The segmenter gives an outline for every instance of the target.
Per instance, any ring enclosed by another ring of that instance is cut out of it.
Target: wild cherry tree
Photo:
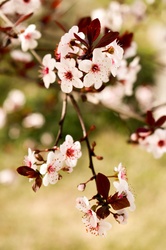
[[[153,113],[157,106],[143,112],[143,113],[125,106],[125,110],[117,108],[117,104],[121,103],[123,98],[133,96],[134,86],[137,79],[138,73],[141,69],[140,58],[137,54],[137,45],[135,41],[133,32],[125,31],[122,28],[125,16],[132,15],[138,20],[138,16],[132,11],[132,6],[122,4],[112,1],[108,10],[97,10],[93,12],[91,16],[81,18],[77,23],[68,29],[61,23],[56,21],[56,28],[53,32],[61,28],[64,33],[55,44],[57,44],[52,52],[48,49],[43,57],[38,49],[42,35],[42,29],[38,30],[36,23],[29,23],[33,15],[45,5],[50,8],[46,15],[39,15],[40,22],[46,26],[50,24],[50,20],[53,21],[54,14],[50,9],[55,9],[60,5],[60,1],[53,1],[49,3],[45,1],[34,1],[12,0],[10,1],[2,1],[0,8],[0,16],[3,21],[0,28],[3,37],[3,41],[1,51],[4,53],[15,52],[14,56],[15,60],[21,59],[24,64],[24,77],[33,64],[25,63],[26,58],[33,56],[38,63],[38,71],[37,76],[41,79],[43,88],[52,88],[52,91],[56,91],[63,96],[61,114],[59,122],[59,127],[54,144],[50,148],[38,149],[28,148],[28,153],[25,157],[23,166],[17,167],[17,172],[33,181],[32,188],[35,192],[43,185],[56,184],[60,181],[65,173],[72,173],[79,163],[79,159],[84,156],[82,152],[82,147],[84,143],[87,148],[87,155],[89,159],[89,166],[91,173],[89,180],[83,183],[81,179],[77,187],[79,191],[84,191],[90,181],[95,182],[96,189],[92,197],[81,196],[76,198],[76,207],[83,214],[82,219],[87,231],[95,235],[104,236],[112,226],[108,219],[111,215],[119,224],[126,224],[128,217],[128,210],[135,211],[135,198],[129,185],[126,170],[122,163],[115,167],[109,175],[96,171],[94,163],[94,159],[103,160],[101,156],[96,155],[95,151],[96,143],[90,141],[90,134],[95,128],[94,124],[90,128],[86,128],[84,120],[79,104],[81,100],[86,110],[86,102],[92,102],[97,104],[100,102],[105,106],[104,99],[111,99],[113,102],[109,108],[120,114],[137,120],[141,122],[142,126],[133,131],[129,139],[130,143],[138,144],[149,152],[153,154],[155,158],[161,157],[166,151],[166,132],[164,125],[166,118],[165,114],[156,119]],[[63,134],[63,126],[66,119],[67,109],[69,101],[71,103],[79,122],[82,132],[79,138],[75,139],[74,135],[70,134],[70,127],[67,135]],[[21,49],[16,51],[15,48]]]

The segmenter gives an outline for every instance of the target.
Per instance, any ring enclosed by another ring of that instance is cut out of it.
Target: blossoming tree
[[[10,1],[3,1],[0,5],[0,16],[2,20],[0,30],[3,35],[3,42],[1,50],[4,52],[7,48],[15,60],[32,61],[32,56],[38,61],[39,76],[42,80],[42,87],[47,89],[52,87],[52,91],[56,91],[63,95],[61,117],[59,123],[59,129],[54,143],[51,148],[39,149],[34,149],[28,148],[28,154],[24,160],[24,165],[17,168],[18,173],[29,178],[33,182],[32,189],[36,192],[43,185],[55,184],[62,179],[64,172],[72,173],[77,165],[79,165],[79,158],[84,157],[81,150],[83,142],[85,142],[87,149],[91,174],[89,180],[83,183],[78,184],[78,190],[84,191],[90,181],[94,181],[96,188],[92,197],[81,196],[76,199],[76,208],[83,213],[82,221],[86,228],[87,232],[101,236],[105,235],[112,226],[108,219],[111,215],[120,225],[126,223],[128,218],[128,210],[135,211],[135,199],[127,180],[126,170],[122,163],[119,163],[108,176],[101,172],[97,173],[95,167],[93,159],[102,160],[102,157],[96,155],[95,150],[96,143],[90,143],[90,135],[96,126],[86,128],[79,103],[82,99],[86,110],[86,102],[101,103],[105,106],[105,101],[110,99],[109,108],[129,118],[131,117],[141,122],[142,126],[133,131],[129,139],[130,143],[138,144],[149,152],[153,154],[155,158],[161,157],[166,151],[166,129],[163,127],[166,120],[166,115],[155,118],[154,111],[158,107],[152,107],[146,110],[142,113],[124,104],[123,109],[119,109],[119,104],[122,105],[123,98],[133,96],[134,82],[136,82],[138,73],[141,70],[140,59],[137,53],[137,46],[132,32],[122,30],[124,18],[131,14],[138,20],[137,12],[133,14],[133,6],[131,6],[112,1],[107,11],[103,9],[94,11],[91,16],[82,18],[73,26],[67,30],[60,22],[56,21],[56,24],[62,29],[64,33],[55,44],[57,43],[53,51],[48,50],[43,57],[37,49],[42,37],[42,29],[38,31],[37,24],[28,24],[32,16],[46,4],[45,1],[36,0],[32,1],[14,0]],[[63,125],[66,118],[67,108],[68,101],[70,102],[79,121],[82,133],[79,138],[74,139],[74,135],[70,135],[70,127],[67,136],[63,132]],[[49,24],[49,20],[53,18],[51,11],[46,16],[38,15],[45,25]],[[53,1],[48,4],[56,9],[60,5],[60,1]],[[17,52],[16,48],[22,49]],[[26,66],[25,71],[29,69]]]

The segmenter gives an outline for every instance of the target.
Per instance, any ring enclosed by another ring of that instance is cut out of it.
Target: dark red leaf
[[[79,32],[83,32],[86,36],[87,32],[87,27],[90,25],[91,21],[91,17],[88,16],[88,17],[81,18],[78,23],[77,25],[79,28]]]
[[[110,182],[108,178],[104,175],[100,173],[98,173],[96,177],[96,181],[98,194],[99,194],[105,199],[107,199],[110,188]]]
[[[25,176],[29,178],[35,178],[39,176],[39,172],[38,172],[31,168],[27,166],[21,166],[17,168],[17,172],[21,175]]]
[[[151,111],[147,111],[146,118],[146,123],[151,126],[154,126],[155,124],[155,120]]]
[[[87,28],[87,37],[90,45],[97,39],[100,34],[101,27],[99,19],[94,19]]]
[[[131,43],[133,39],[133,33],[125,32],[125,33],[118,37],[119,44],[121,45],[124,50],[130,47],[131,45]]]
[[[110,206],[112,206],[114,210],[119,210],[130,206],[130,204],[126,196],[118,196],[118,193],[113,194],[115,195],[109,197],[107,200],[108,203],[112,205]]]
[[[32,186],[33,191],[36,192],[39,190],[42,184],[42,179],[39,175],[35,180],[35,181]]]
[[[26,15],[23,15],[18,19],[14,25],[15,26],[19,25],[21,23],[29,18],[34,14],[32,13],[30,13]]]
[[[116,40],[119,34],[119,32],[115,32],[111,31],[107,33],[99,40],[99,41],[95,47],[96,48],[104,47],[105,46],[109,44],[115,40],[115,38]]]
[[[155,123],[156,128],[157,127],[161,127],[166,121],[166,115],[163,116],[161,116]]]
[[[109,216],[110,213],[109,208],[108,206],[103,206],[99,208],[96,212],[98,217],[102,219],[104,219]]]

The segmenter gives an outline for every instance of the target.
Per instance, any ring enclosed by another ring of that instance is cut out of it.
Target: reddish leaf
[[[100,173],[98,173],[96,177],[97,190],[100,195],[105,199],[107,199],[110,188],[110,182],[108,178],[104,175]]]
[[[37,178],[39,176],[39,172],[38,172],[31,168],[27,166],[22,166],[17,168],[17,172],[21,175],[25,176],[29,178]]]
[[[121,45],[124,50],[130,47],[131,45],[131,43],[133,39],[133,33],[125,32],[124,34],[118,37],[119,44]]]
[[[100,34],[101,27],[99,19],[94,19],[87,28],[87,37],[90,45],[97,39]]]
[[[26,15],[23,15],[18,19],[14,25],[15,26],[19,25],[21,23],[29,18],[34,14],[32,13],[30,13]]]
[[[86,18],[81,18],[79,21],[77,26],[79,27],[79,32],[83,32],[86,36],[87,32],[87,27],[90,25],[91,21],[91,17],[84,17]]]
[[[146,123],[151,126],[154,126],[155,124],[155,120],[151,111],[147,111],[146,118]]]
[[[155,123],[156,128],[157,127],[161,127],[166,121],[166,115],[163,116],[161,116]]]
[[[110,213],[109,208],[108,206],[103,206],[99,208],[96,212],[98,217],[102,219],[104,219],[109,216]]]
[[[36,192],[39,190],[42,184],[42,179],[39,175],[35,180],[35,181],[32,186],[33,191]]]
[[[100,39],[100,40],[95,47],[96,48],[104,47],[105,46],[109,44],[115,40],[115,38],[116,40],[119,34],[119,32],[115,32],[111,31],[107,33]]]
[[[114,210],[119,210],[130,206],[130,204],[127,198],[125,197],[127,196],[118,196],[118,193],[113,194],[115,195],[109,197],[107,200],[108,203],[112,205],[110,206],[112,206]]]

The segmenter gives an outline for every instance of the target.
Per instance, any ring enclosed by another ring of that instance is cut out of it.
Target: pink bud
[[[86,186],[86,184],[84,183],[80,183],[77,187],[78,190],[82,192],[83,191],[85,190]]]

